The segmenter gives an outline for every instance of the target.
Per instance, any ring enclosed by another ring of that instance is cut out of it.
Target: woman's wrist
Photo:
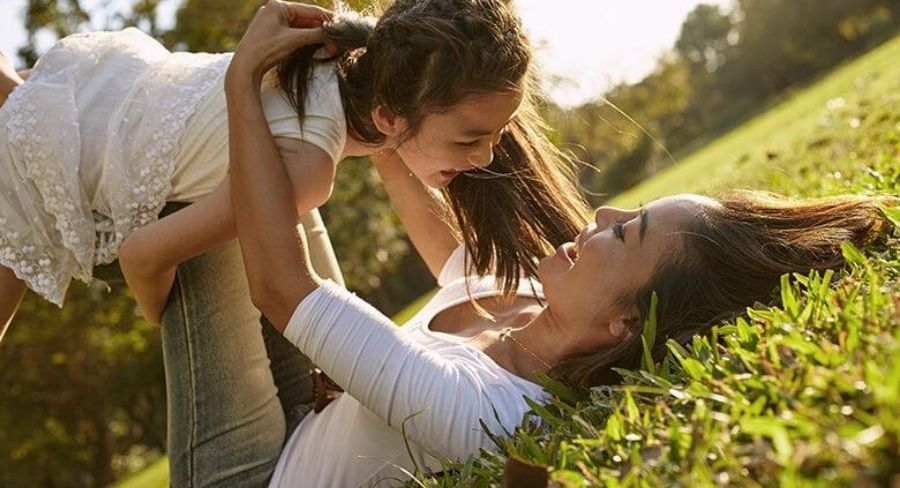
[[[245,93],[249,90],[259,92],[261,88],[262,81],[264,74],[259,68],[257,64],[247,59],[244,56],[234,55],[226,73],[225,82],[226,95],[233,95]]]

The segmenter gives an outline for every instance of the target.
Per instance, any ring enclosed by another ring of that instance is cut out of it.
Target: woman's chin
[[[562,262],[555,254],[551,254],[542,258],[538,262],[537,273],[537,277],[540,282],[545,285],[548,282],[553,280],[553,277],[565,271],[568,267],[564,267]]]

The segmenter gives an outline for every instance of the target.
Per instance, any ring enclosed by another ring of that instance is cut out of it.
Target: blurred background
[[[893,37],[900,29],[900,1],[894,0],[588,0],[517,0],[524,22],[532,37],[544,77],[545,114],[556,142],[575,157],[581,187],[592,204],[599,204],[648,178],[837,65]],[[29,294],[0,348],[0,486],[86,487],[107,485],[162,458],[165,448],[165,396],[159,331],[142,320],[114,268],[97,271],[105,283],[72,286],[63,311]],[[228,51],[235,45],[260,2],[252,0],[0,0],[0,48],[22,68],[29,66],[60,37],[79,31],[137,26],[175,51]],[[433,279],[414,253],[366,160],[342,162],[332,198],[323,212],[349,287],[391,316],[434,287]],[[369,8],[370,0],[348,2],[356,9]]]

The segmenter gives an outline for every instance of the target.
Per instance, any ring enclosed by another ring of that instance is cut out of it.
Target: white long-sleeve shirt
[[[440,470],[439,457],[463,459],[483,448],[495,447],[478,422],[483,421],[495,435],[513,432],[528,409],[524,396],[541,401],[546,397],[540,386],[506,371],[481,351],[453,335],[429,330],[429,323],[439,312],[469,300],[464,273],[464,254],[461,247],[447,260],[439,279],[440,291],[404,327],[399,327],[369,304],[334,283],[326,282],[298,305],[285,331],[285,336],[346,391],[319,414],[309,413],[288,439],[270,483],[270,487],[324,487],[395,486],[410,478],[402,470],[415,470],[400,430],[404,427],[410,450],[420,469]],[[501,294],[493,277],[469,278],[469,290],[475,299]],[[541,284],[523,279],[517,294],[542,297]]]

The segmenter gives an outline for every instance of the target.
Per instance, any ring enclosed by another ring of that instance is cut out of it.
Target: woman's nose
[[[606,206],[596,208],[595,215],[595,221],[599,229],[605,229],[615,222],[621,220],[628,220],[634,216],[637,212]]]

